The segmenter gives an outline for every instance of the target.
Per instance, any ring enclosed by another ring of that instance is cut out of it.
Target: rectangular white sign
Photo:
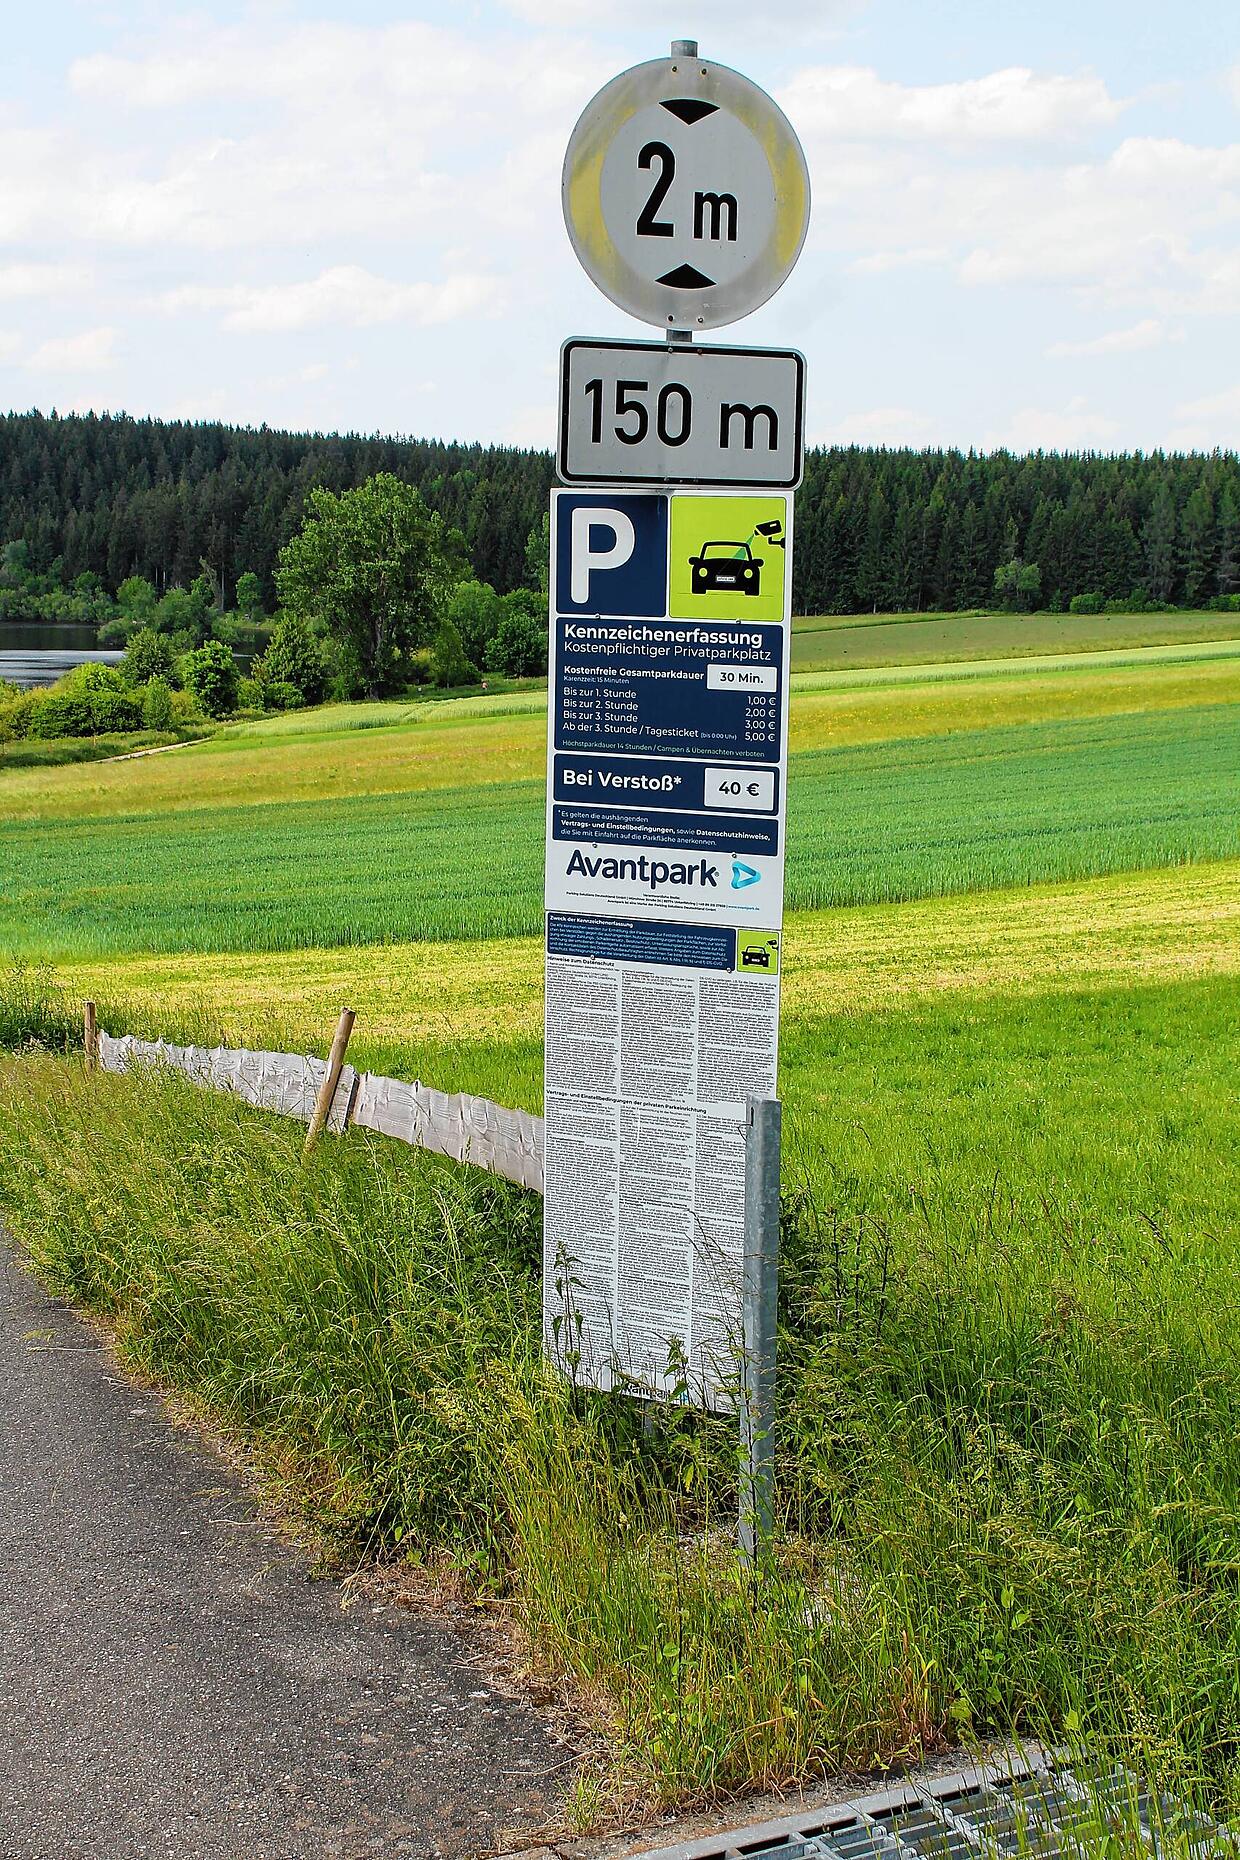
[[[740,1341],[746,1099],[775,1095],[783,899],[792,509],[789,496],[567,491],[553,492],[546,878],[546,1076],[545,1338],[549,1355],[582,1384],[727,1408],[734,1404]]]
[[[563,345],[557,470],[563,482],[699,485],[793,489],[800,483],[803,470],[804,359],[795,351],[571,339]]]
[[[548,917],[546,996],[545,1330],[550,1356],[581,1385],[665,1397],[678,1391],[699,1405],[727,1409],[735,1400],[741,1303],[746,1098],[775,1091],[779,988],[779,936],[700,932],[689,926],[554,914]]]

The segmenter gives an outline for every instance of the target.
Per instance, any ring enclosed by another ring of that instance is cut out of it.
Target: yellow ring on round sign
[[[661,327],[710,328],[734,322],[769,301],[790,274],[804,245],[810,215],[810,181],[803,151],[793,128],[777,104],[756,84],[728,67],[679,56],[634,66],[609,82],[587,105],[571,135],[564,163],[562,189],[564,216],[570,240],[581,264],[606,297],[637,318]],[[638,111],[671,98],[702,99],[727,112],[747,127],[767,159],[775,201],[774,223],[766,244],[739,278],[701,290],[673,288],[643,277],[619,251],[605,223],[602,202],[603,163],[617,134]]]

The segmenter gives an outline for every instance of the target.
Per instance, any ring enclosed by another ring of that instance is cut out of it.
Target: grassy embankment
[[[142,731],[92,737],[66,737],[43,740],[26,738],[11,742],[0,742],[0,774],[17,769],[50,769],[74,764],[108,761],[145,750],[168,747],[195,740],[197,735],[209,734],[206,726],[199,733],[179,735],[169,732]]]
[[[335,705],[222,728],[209,742],[165,756],[53,774],[30,770],[0,775],[0,821],[90,819],[116,815],[409,792],[501,781],[541,780],[545,767],[545,691],[433,704],[428,702]],[[1235,701],[1240,694],[1240,642],[1215,645],[1031,660],[1020,666],[1001,660],[794,676],[790,746],[796,752],[966,731],[985,727],[1143,713]]]
[[[442,1554],[514,1595],[539,1665],[574,1677],[609,1715],[630,1785],[665,1800],[911,1754],[959,1733],[1080,1726],[1172,1777],[1207,1779],[1214,1800],[1236,1804],[1238,1610],[1234,1522],[1240,1502],[1236,1278],[1240,1193],[1233,1092],[1240,1051],[1240,983],[941,1001],[873,1016],[821,1016],[792,1023],[785,1056],[792,1180],[813,1183],[813,1206],[789,1211],[782,1299],[779,1550],[755,1597],[726,1550],[736,1489],[728,1423],[664,1414],[648,1440],[624,1400],[570,1399],[537,1358],[537,1201],[355,1134],[300,1171],[297,1129],[182,1085],[84,1077],[72,1061],[25,1061],[0,1067],[0,1175],[10,1216],[53,1286],[109,1315],[136,1365],[194,1391],[296,1470],[306,1506],[349,1540]]]
[[[1240,1611],[1236,1597],[1239,1179],[1234,1081],[1240,1046],[1240,869],[1235,862],[1237,691],[1167,665],[888,680],[798,691],[800,894],[830,884],[889,901],[800,913],[789,924],[783,1075],[790,1175],[813,1199],[789,1210],[781,1324],[780,1545],[755,1601],[725,1549],[735,1487],[729,1426],[665,1413],[648,1439],[626,1402],[567,1398],[538,1363],[536,1202],[355,1133],[300,1171],[296,1130],[187,1088],[83,1077],[69,1060],[8,1063],[0,1090],[0,1182],[13,1222],[55,1284],[110,1314],[135,1362],[195,1390],[298,1470],[306,1504],[348,1538],[444,1553],[514,1595],[539,1660],[602,1701],[633,1784],[663,1800],[887,1758],[966,1732],[1085,1728],[1170,1776],[1206,1778],[1213,1801],[1240,1808]],[[168,1033],[221,1021],[308,1044],[346,993],[362,1008],[359,1061],[528,1104],[537,1094],[539,961],[530,936],[461,940],[496,902],[459,884],[508,806],[511,833],[537,834],[537,789],[498,765],[539,747],[540,717],[472,718],[358,732],[291,720],[119,771],[69,771],[18,791],[3,853],[47,845],[20,933],[31,953],[78,946],[65,981]],[[323,922],[296,903],[347,856],[359,905],[381,895],[388,936],[436,923],[442,942],[310,951],[287,946]],[[286,946],[255,954],[262,920],[227,894],[246,859],[288,852],[268,891]],[[139,939],[123,932],[136,905],[125,864],[146,845],[182,867]],[[495,884],[514,883],[505,929],[535,902],[526,869],[504,853]],[[106,852],[86,874],[79,815]],[[1080,875],[1057,885],[1030,882],[1068,859]],[[74,912],[66,935],[50,910],[58,886]],[[430,861],[450,893],[414,882]],[[989,729],[977,712],[1008,681]],[[249,809],[225,787],[247,771]]]

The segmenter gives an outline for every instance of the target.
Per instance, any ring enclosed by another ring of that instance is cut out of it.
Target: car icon
[[[771,964],[771,951],[768,947],[760,946],[750,946],[743,949],[741,953],[742,966],[755,966],[765,969],[769,969]]]
[[[754,556],[749,542],[710,541],[703,544],[700,552],[690,558],[692,593],[705,593],[713,591],[732,592],[755,596],[759,595],[762,560]]]

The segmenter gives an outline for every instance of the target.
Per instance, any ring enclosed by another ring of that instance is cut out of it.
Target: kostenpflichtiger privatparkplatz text
[[[742,659],[748,661],[774,662],[773,654],[765,644],[761,632],[742,632],[736,629],[705,629],[698,626],[663,628],[640,625],[625,627],[585,624],[570,620],[561,622],[564,652],[584,652],[587,648],[662,660],[675,656],[703,657],[709,648],[725,647]]]

